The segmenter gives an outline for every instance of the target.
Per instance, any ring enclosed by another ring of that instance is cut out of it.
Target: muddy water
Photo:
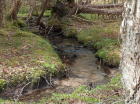
[[[73,64],[68,65],[71,70],[69,74],[69,78],[64,79],[60,80],[56,79],[53,83],[57,86],[54,88],[49,88],[51,89],[45,88],[41,89],[32,91],[26,94],[20,98],[20,100],[25,101],[33,101],[38,100],[42,97],[50,97],[52,93],[71,93],[73,90],[81,85],[85,85],[87,86],[94,87],[97,85],[105,83],[109,80],[108,79],[105,72],[104,71],[97,62],[97,60],[95,57],[95,55],[90,49],[86,48],[80,44],[74,39],[69,38],[64,38],[62,39],[55,37],[55,39],[52,39],[52,43],[54,43],[54,46],[61,52],[59,53],[63,53],[64,57],[74,58],[75,59],[70,61],[72,61],[71,63]]]

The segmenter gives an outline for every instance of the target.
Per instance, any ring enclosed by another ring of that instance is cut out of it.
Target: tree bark
[[[124,17],[121,28],[122,40],[123,40],[122,49],[122,58],[120,66],[121,71],[122,69],[123,79],[122,77],[123,81],[124,87],[126,90],[126,99],[125,104],[140,104],[140,0],[127,0],[127,1],[125,4],[125,8]]]
[[[13,7],[10,14],[10,18],[13,20],[16,20],[17,19],[17,15],[22,4],[22,1],[20,0],[14,0],[13,5]]]
[[[4,24],[4,20],[5,8],[5,0],[0,0],[0,26],[1,28]]]
[[[33,12],[35,8],[36,3],[35,2],[37,1],[33,0],[30,0],[29,3],[30,7],[28,15],[28,21],[32,16]]]
[[[48,5],[48,0],[44,0],[46,1],[42,3],[42,9],[41,13],[38,18],[37,20],[37,24],[39,24],[41,19],[43,16],[46,9]]]

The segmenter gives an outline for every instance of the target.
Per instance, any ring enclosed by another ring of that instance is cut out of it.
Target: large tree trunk
[[[13,2],[13,6],[12,10],[10,14],[11,19],[16,20],[17,19],[17,15],[20,9],[22,2],[22,0],[14,0]]]
[[[126,2],[125,5],[124,19],[122,23],[121,31],[122,35],[123,44],[122,45],[122,60],[120,66],[121,70],[122,68],[123,79],[124,87],[126,90],[126,104],[140,104],[140,0],[127,0],[127,4]]]
[[[4,20],[5,8],[5,0],[0,0],[0,26],[1,28],[4,24]]]

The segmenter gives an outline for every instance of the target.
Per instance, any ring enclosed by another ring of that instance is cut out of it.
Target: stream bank
[[[37,87],[33,89],[28,89],[27,87],[25,88],[27,91],[21,94],[23,94],[23,95],[17,98],[21,101],[27,102],[31,103],[36,102],[43,98],[43,97],[50,98],[54,93],[71,94],[80,86],[82,86],[84,85],[89,87],[89,89],[95,88],[99,85],[103,85],[110,81],[110,76],[110,68],[108,67],[102,66],[98,60],[96,59],[95,54],[93,49],[82,44],[76,39],[74,38],[70,38],[66,37],[62,34],[60,34],[62,30],[52,29],[53,31],[50,32],[46,37],[50,42],[46,43],[49,44],[51,43],[51,47],[53,47],[58,53],[61,58],[62,61],[67,65],[68,69],[71,69],[69,71],[65,73],[60,73],[62,74],[52,78],[51,77],[52,85],[50,86],[47,85],[43,86],[45,79],[43,82],[41,81],[40,80],[38,84],[42,86],[43,87]],[[27,32],[21,31],[20,32],[18,31],[15,35],[19,38],[23,39],[22,36],[28,38],[30,37],[30,41],[34,43],[35,42],[31,40],[34,40],[33,37],[37,37],[35,38],[38,39],[40,38],[36,35],[30,36],[31,34],[28,35]],[[41,46],[39,46],[40,49],[40,47],[44,49],[45,48],[46,49],[45,52],[47,52],[49,48],[44,47],[44,48]],[[117,73],[119,71],[115,69],[114,68],[113,73]],[[45,42],[44,39],[42,43],[42,41],[38,41],[41,42],[39,45],[43,45],[41,44]],[[52,60],[55,61],[53,56],[49,58],[51,59],[52,57]],[[37,56],[41,56],[45,54],[42,53]],[[9,89],[13,94],[14,90]],[[33,27],[33,30],[37,31],[36,28]],[[51,67],[48,63],[47,66],[48,64],[51,68],[55,62],[51,65]],[[44,34],[40,32],[40,33],[44,35]],[[27,48],[30,49],[30,48],[31,47]],[[21,52],[23,52],[22,49]],[[18,91],[18,89],[15,90]]]
[[[30,102],[37,101],[44,97],[51,97],[53,93],[62,93],[69,94],[73,92],[77,87],[84,85],[89,87],[90,88],[96,88],[96,86],[106,84],[108,81],[109,83],[110,78],[108,74],[109,70],[109,68],[102,67],[96,57],[95,58],[94,50],[87,47],[77,41],[78,40],[74,38],[70,38],[66,37],[62,34],[57,34],[60,32],[56,31],[52,31],[54,32],[48,35],[47,36],[47,37],[50,41],[60,56],[63,61],[67,66],[70,70],[67,74],[68,75],[67,78],[59,79],[58,78],[54,79],[53,80],[54,87],[52,88],[44,88],[31,91],[30,91],[22,96],[20,98],[21,101]],[[115,73],[119,71],[116,69],[113,70],[114,74]]]

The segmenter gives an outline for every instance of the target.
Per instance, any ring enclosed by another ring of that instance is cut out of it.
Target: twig
[[[43,77],[48,85],[50,85],[49,81],[44,77]]]
[[[75,16],[78,12],[79,8],[77,7],[75,14]]]
[[[18,95],[16,99],[15,97],[15,101],[17,101],[18,100],[21,95],[22,97],[22,93],[25,87],[29,85],[31,82],[28,82],[25,86],[24,85],[22,89],[21,87],[21,90]]]
[[[51,26],[50,31],[49,29],[48,33],[49,35],[54,26]]]

